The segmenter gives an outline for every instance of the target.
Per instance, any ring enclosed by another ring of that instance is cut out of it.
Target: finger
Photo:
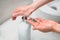
[[[14,12],[20,12],[21,10],[22,9],[18,9],[14,10]]]
[[[18,16],[23,14],[23,12],[21,11],[19,12],[13,12],[12,16]]]
[[[37,26],[32,28],[34,29],[32,30],[41,30],[41,27],[43,26]]]
[[[28,22],[32,25],[34,26],[32,27],[36,27],[39,23],[38,22],[34,22],[33,19],[29,19]]]
[[[16,18],[17,17],[12,17],[12,20],[15,20]]]
[[[36,22],[40,23],[41,21],[39,19],[35,18],[34,20],[36,20]]]
[[[16,12],[18,13],[13,13],[12,15],[12,19],[15,20],[17,16],[22,15],[22,12]]]
[[[14,12],[20,12],[22,10],[17,10]]]
[[[37,27],[33,27],[33,30],[38,30],[40,29],[36,26]]]
[[[18,12],[22,10],[19,9],[21,8],[19,7],[15,9],[14,12]]]
[[[35,18],[41,22],[45,20],[41,18],[40,18]]]
[[[35,28],[33,28],[33,30],[38,30]]]
[[[15,20],[16,18],[15,13],[12,13],[12,20]]]

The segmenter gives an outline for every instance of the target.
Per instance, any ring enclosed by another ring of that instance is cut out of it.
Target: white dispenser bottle
[[[22,19],[22,22],[20,23],[20,27],[18,27],[19,33],[19,40],[30,40],[30,36],[31,28],[30,24],[25,20]]]

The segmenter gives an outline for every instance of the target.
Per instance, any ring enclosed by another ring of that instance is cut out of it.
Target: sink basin
[[[58,0],[54,0],[56,1],[53,1],[43,6],[38,9],[39,10],[40,10],[40,14],[38,10],[38,14],[37,15],[37,12],[35,16],[35,11],[33,15],[35,17],[40,17],[41,18],[53,20],[60,23],[60,1]],[[35,2],[36,0],[33,1]],[[41,12],[42,12],[42,13],[41,14]]]
[[[10,19],[3,23],[0,27],[1,34],[0,38],[2,38],[0,40],[2,39],[5,40],[17,40],[21,39],[21,36],[23,40],[24,40],[23,37],[27,38],[26,37],[28,38],[29,36],[27,36],[30,34],[30,38],[32,38],[28,40],[59,40],[60,38],[60,34],[54,33],[53,32],[45,33],[35,30],[32,30],[32,27],[31,27],[31,32],[29,31],[28,30],[29,30],[30,30],[30,28],[27,30],[26,28],[28,27],[28,25],[23,23],[23,26],[21,23],[21,17],[18,17],[17,20],[14,21]],[[21,35],[19,37],[19,32]],[[27,32],[27,31],[28,31],[28,32],[28,34],[26,34]],[[36,11],[35,13],[37,13]],[[40,13],[41,13],[41,12],[40,11]],[[19,31],[18,32],[18,30],[19,30]]]
[[[20,1],[20,0],[17,1],[17,0],[14,0],[12,1],[12,0],[9,0],[7,1],[5,0],[5,1],[4,0],[0,1],[0,4],[1,4],[1,9],[0,9],[1,11],[0,11],[0,23],[2,23],[3,21],[5,21],[3,24],[2,24],[0,29],[1,29],[1,33],[3,34],[0,36],[0,38],[2,38],[3,40],[20,40],[18,38],[19,36],[17,27],[20,27],[20,30],[21,32],[20,33],[21,33],[21,36],[28,32],[25,31],[26,29],[24,27],[22,27],[23,25],[20,25],[21,21],[20,17],[18,17],[18,19],[14,21],[13,21],[10,19],[6,21],[5,20],[7,19],[10,18],[10,15],[11,15],[10,13],[11,13],[11,10],[17,7],[17,6],[19,6],[19,5],[25,5],[25,4],[29,4],[32,3],[32,1],[30,2],[29,0],[22,0]],[[40,17],[45,19],[51,19],[51,20],[54,20],[60,22],[60,19],[59,19],[60,18],[60,15],[58,15],[58,13],[59,11],[57,11],[55,10],[56,8],[54,8],[55,6],[52,7],[52,5],[50,6],[50,5],[47,6],[47,5],[35,11],[30,17],[34,17],[35,18],[35,17]],[[34,30],[33,31],[31,26],[31,40],[59,40],[60,39],[60,34],[54,33],[53,32],[45,33],[36,30],[34,31]],[[49,13],[46,11],[45,10],[47,9],[47,10],[49,10]],[[24,28],[25,30],[21,29]],[[55,15],[57,13],[57,15]],[[27,35],[28,36],[29,33]],[[28,3],[25,3],[28,2]],[[24,25],[25,26],[25,24]],[[24,32],[26,32],[24,33]],[[22,2],[23,2],[23,3]],[[3,5],[2,4],[3,4]],[[60,7],[59,7],[60,8]],[[59,10],[59,9],[58,9]],[[56,13],[55,13],[56,12]],[[55,14],[54,13],[55,13]],[[2,16],[2,17],[1,17]],[[26,26],[27,26],[27,25]],[[22,31],[23,30],[23,31]],[[24,32],[23,32],[24,31]],[[26,36],[26,35],[25,36]]]
[[[44,16],[45,19],[49,19],[54,20],[58,22],[60,22],[60,1],[54,1],[54,2],[49,5],[49,4],[42,6],[44,7],[38,8],[43,12],[45,13],[41,15]]]

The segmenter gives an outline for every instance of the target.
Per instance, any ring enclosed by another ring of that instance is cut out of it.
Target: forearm
[[[54,0],[37,0],[33,3],[32,3],[31,7],[32,5],[34,9],[37,9],[42,6]]]
[[[54,28],[53,26],[53,31],[59,33],[60,33],[60,24],[57,24]]]

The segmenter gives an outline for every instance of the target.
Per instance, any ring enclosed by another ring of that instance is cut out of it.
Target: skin
[[[33,12],[39,8],[40,7],[54,0],[36,0],[35,2],[29,5],[21,6],[16,8],[12,13],[12,19],[15,20],[17,16],[21,16],[25,17],[26,16],[27,17],[33,13],[31,12]],[[36,21],[38,22],[34,22],[33,23],[32,18],[28,20],[27,20],[32,26],[33,24],[33,29],[36,30],[38,30],[44,32],[51,32],[49,31],[60,33],[60,26],[59,28],[60,24],[57,23],[57,22],[50,20],[45,20],[40,18],[36,18]]]
[[[34,22],[32,18],[27,21],[33,26],[33,30],[38,30],[44,32],[55,32],[60,33],[60,24],[56,22],[51,20],[47,20],[40,18],[36,18],[34,19],[38,22]]]
[[[29,5],[21,6],[16,8],[12,13],[12,19],[15,20],[17,16],[29,16],[29,15],[33,13],[31,12],[33,12],[40,7],[52,1],[53,0],[35,0],[37,1]]]

